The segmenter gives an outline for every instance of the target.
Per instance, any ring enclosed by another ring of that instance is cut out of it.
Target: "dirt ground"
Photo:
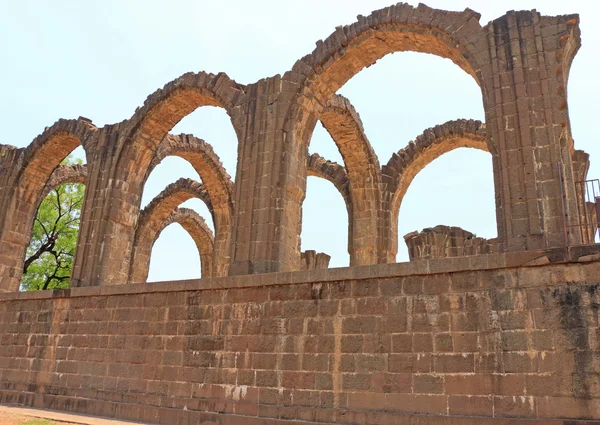
[[[32,417],[21,415],[14,414],[6,412],[0,412],[0,425],[80,425],[78,424],[73,424],[64,422],[60,422],[51,420]]]

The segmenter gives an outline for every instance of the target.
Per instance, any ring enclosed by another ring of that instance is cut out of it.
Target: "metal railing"
[[[576,186],[578,213],[579,217],[578,224],[568,225],[567,229],[572,232],[579,231],[582,245],[600,243],[600,179],[593,179],[574,183]]]

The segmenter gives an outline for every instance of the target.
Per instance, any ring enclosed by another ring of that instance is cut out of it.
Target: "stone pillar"
[[[490,60],[482,69],[484,102],[488,139],[494,148],[493,157],[499,239],[506,251],[514,251],[558,247],[579,241],[579,233],[570,232],[568,226],[576,224],[578,215],[572,169],[572,141],[566,99],[566,87],[570,64],[580,44],[577,16],[542,17],[535,11],[510,12],[486,25]]]
[[[578,229],[581,233],[582,243],[586,244],[590,244],[594,243],[598,224],[596,213],[596,206],[595,202],[589,202],[586,198],[586,179],[590,164],[589,155],[580,149],[573,152],[573,174],[576,187],[577,202],[579,217],[579,225]]]
[[[77,253],[73,267],[71,282],[72,287],[127,283],[129,258],[139,210],[139,190],[128,186],[126,181],[127,175],[119,164],[120,156],[116,154],[121,141],[120,124],[99,128],[97,147],[92,154],[88,156],[88,184],[82,212],[82,216],[78,239]]]
[[[247,86],[247,101],[242,107],[242,113],[247,117],[245,131],[240,139],[234,198],[235,209],[232,242],[230,275],[234,275],[296,270],[300,268],[300,242],[301,208],[306,188],[307,148],[296,141],[284,127],[290,106],[298,88],[288,81],[283,81],[279,75]]]
[[[10,207],[13,192],[17,177],[18,165],[22,150],[19,150],[12,146],[0,145],[0,223],[6,223],[7,219],[7,214],[14,214]],[[22,259],[18,256],[14,256],[15,246],[11,241],[14,237],[10,235],[10,231],[2,226],[0,230],[0,292],[10,292],[18,290],[20,274],[18,270],[23,268]]]

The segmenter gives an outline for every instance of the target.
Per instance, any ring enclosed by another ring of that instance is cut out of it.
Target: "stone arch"
[[[348,213],[348,250],[351,260],[354,252],[352,233],[352,223],[351,219],[353,206],[349,186],[348,176],[345,167],[335,162],[327,160],[317,153],[313,153],[308,159],[307,171],[307,175],[322,178],[331,182],[342,196]],[[304,259],[305,253],[301,254],[301,261],[304,265]]]
[[[177,156],[189,162],[201,178],[209,199],[207,203],[212,215],[215,228],[215,237],[214,276],[226,276],[229,268],[231,229],[233,218],[233,203],[232,199],[233,183],[220,160],[209,144],[202,140],[191,135],[180,135],[176,136],[168,134],[163,140],[159,146],[145,176],[144,181],[148,178],[152,170],[165,158],[169,156]]]
[[[178,208],[173,211],[159,229],[154,240],[152,242],[153,246],[164,229],[174,223],[180,224],[188,233],[192,237],[200,255],[201,263],[201,277],[208,277],[212,275],[213,265],[214,241],[213,233],[204,220],[196,211],[186,208]],[[148,271],[145,272],[147,277]]]
[[[209,197],[205,186],[197,182],[190,179],[182,178],[168,186],[148,204],[140,214],[136,230],[132,252],[130,265],[129,282],[145,282],[148,272],[152,247],[160,232],[168,218],[177,208],[181,204],[187,200],[193,198],[198,198],[207,201]],[[208,276],[214,275],[214,270],[207,275]],[[212,208],[208,202],[209,209]]]
[[[54,170],[44,188],[40,200],[42,200],[55,188],[64,184],[73,183],[85,184],[87,177],[87,166],[82,164],[76,164],[74,165],[60,165]]]
[[[36,137],[27,148],[16,150],[13,164],[2,182],[4,195],[2,200],[4,216],[0,217],[3,223],[0,233],[0,291],[17,291],[22,273],[22,264],[30,241],[33,224],[38,206],[44,196],[46,186],[53,172],[68,155],[80,144],[87,153],[93,148],[97,134],[97,128],[87,119],[81,117],[76,120],[60,120]]]
[[[295,119],[290,120],[290,125],[294,127],[294,134],[307,143],[305,132],[314,126],[313,123],[335,93],[350,79],[364,68],[372,65],[378,60],[390,53],[408,51],[427,53],[449,59],[471,76],[481,86],[483,82],[481,55],[487,55],[486,35],[479,22],[480,14],[467,8],[462,12],[455,12],[433,9],[421,4],[416,8],[404,2],[396,5],[375,11],[367,17],[359,15],[356,22],[350,25],[340,27],[324,41],[318,40],[316,49],[310,54],[297,61],[290,72],[285,77],[300,79],[302,87],[297,106],[292,112]]]
[[[392,229],[389,239],[391,252],[395,258],[398,247],[398,238],[397,231],[400,206],[409,186],[417,174],[430,163],[442,155],[460,147],[470,147],[490,152],[486,139],[485,125],[475,120],[454,120],[428,129],[405,147],[392,155],[387,164],[382,167],[382,176],[384,192],[384,203],[390,222],[388,228]]]
[[[128,278],[128,271],[136,226],[139,214],[145,176],[159,145],[173,126],[196,109],[203,106],[215,106],[224,108],[230,118],[239,143],[245,118],[241,107],[246,95],[246,87],[236,83],[223,73],[215,74],[202,72],[185,74],[169,83],[148,97],[143,106],[128,120],[113,126],[107,134],[108,143],[113,146],[112,157],[116,158],[105,172],[108,177],[105,199],[110,200],[104,203],[96,214],[99,218],[87,232],[87,238],[93,238],[93,234],[107,235],[111,242],[102,246],[102,251],[96,246],[91,246],[85,256],[91,262],[100,256],[117,257],[124,252],[122,262],[110,268],[102,265],[94,266],[94,270],[82,272],[78,279],[103,284],[117,284],[125,282]],[[228,240],[216,244],[221,247],[218,261],[226,262],[217,266],[220,271],[228,268]]]
[[[379,262],[378,235],[378,223],[381,213],[381,178],[379,161],[365,133],[360,117],[348,99],[340,95],[334,95],[328,102],[320,116],[321,123],[329,133],[337,146],[344,161],[349,184],[350,200],[352,207],[349,211],[349,237],[351,241],[350,266],[359,265],[375,264]]]
[[[292,69],[283,76],[284,82],[300,86],[299,93],[291,105],[284,125],[285,143],[289,150],[286,166],[294,178],[287,183],[285,213],[281,219],[287,229],[297,228],[301,208],[306,181],[302,162],[315,125],[338,90],[358,72],[390,53],[405,51],[412,51],[432,54],[451,60],[473,78],[480,87],[488,83],[484,78],[488,73],[489,53],[487,45],[487,34],[479,23],[480,14],[468,9],[458,13],[433,9],[421,4],[416,8],[405,3],[375,11],[368,17],[359,16],[358,21],[353,24],[337,28],[333,34],[323,41],[318,41],[316,49],[310,54],[296,62]],[[385,241],[385,230],[379,229],[383,234],[379,234],[377,245],[365,234],[365,264],[394,261],[389,248],[389,242]],[[368,233],[373,234],[371,227],[378,221],[369,215],[370,224]],[[375,201],[373,208],[379,208]]]
[[[239,139],[240,133],[239,125],[235,122],[238,115],[236,108],[237,102],[245,93],[245,87],[232,80],[224,73],[215,74],[201,73],[187,73],[169,83],[148,97],[144,104],[129,121],[128,140],[122,154],[122,162],[142,172],[134,173],[134,178],[143,178],[159,146],[168,133],[178,122],[198,108],[204,106],[215,106],[224,108],[231,119],[235,131]]]
[[[349,185],[348,178],[345,167],[335,162],[329,161],[322,157],[318,153],[314,153],[308,158],[307,175],[312,176],[319,177],[329,181],[333,184],[343,197],[348,211],[351,207]]]

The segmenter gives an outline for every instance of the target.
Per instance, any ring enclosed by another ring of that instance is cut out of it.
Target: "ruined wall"
[[[398,245],[398,215],[405,192],[417,173],[440,155],[460,147],[483,149],[492,155],[499,251],[524,251],[582,244],[587,236],[578,229],[580,198],[574,183],[585,166],[574,147],[570,128],[566,90],[571,63],[581,44],[578,15],[548,17],[533,11],[510,12],[482,26],[479,13],[469,9],[453,12],[400,3],[359,17],[353,24],[337,27],[330,36],[317,42],[314,51],[298,60],[289,71],[246,85],[235,82],[224,73],[186,73],[152,93],[128,119],[96,129],[89,119],[61,120],[46,129],[25,149],[0,146],[0,292],[17,291],[36,209],[44,193],[59,180],[53,174],[62,160],[80,144],[86,150],[86,173],[63,174],[61,178],[85,180],[86,191],[71,286],[115,285],[144,280],[145,271],[136,269],[136,254],[145,260],[152,238],[140,207],[145,181],[154,167],[167,156],[179,156],[192,164],[204,184],[215,226],[210,275],[219,276],[295,271],[304,267],[299,243],[307,175],[318,175],[332,181],[345,198],[349,215],[348,250],[352,266],[394,263]],[[398,152],[383,166],[370,144],[359,115],[349,100],[336,92],[357,73],[389,54],[406,51],[426,53],[449,59],[471,77],[481,90],[486,123],[461,118],[427,129],[412,142],[399,141]],[[238,141],[236,181],[232,181],[208,142],[186,135],[169,135],[174,126],[196,109],[205,106],[221,107],[229,116]],[[318,120],[329,131],[345,163],[338,165],[307,155],[312,133]],[[157,230],[172,211],[164,211],[149,223]]]
[[[411,232],[403,237],[408,248],[409,256],[410,261],[421,259],[435,259],[494,253],[498,251],[497,240],[478,237],[474,234],[459,227],[438,225],[432,228],[428,228],[424,229],[420,232]]]
[[[600,302],[600,263],[585,253],[569,253],[570,263],[561,251],[487,255],[373,267],[362,267],[111,287],[101,287],[4,295],[0,301],[0,403],[13,403],[162,424],[194,423],[263,425],[313,423],[375,424],[576,424],[566,419],[600,418],[600,333],[597,308]],[[503,420],[516,417],[533,421]]]

